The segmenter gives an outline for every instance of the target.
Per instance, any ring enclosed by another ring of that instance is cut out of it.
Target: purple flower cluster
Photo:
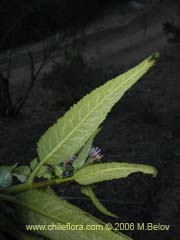
[[[100,161],[102,159],[103,155],[101,153],[101,149],[98,147],[93,147],[90,149],[89,156],[89,157],[93,158],[95,160]]]
[[[91,147],[91,148],[88,155],[88,161],[87,159],[88,164],[93,164],[93,162],[98,161],[100,161],[102,159],[103,155],[101,153],[101,149],[98,147]],[[75,160],[76,160],[77,156],[75,155],[69,159],[65,161],[64,160],[63,167],[67,170],[68,168],[72,168],[72,165]]]

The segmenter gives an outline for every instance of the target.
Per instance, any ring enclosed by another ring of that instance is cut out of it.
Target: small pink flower
[[[93,147],[90,149],[89,156],[95,160],[100,161],[102,159],[103,155],[101,153],[101,149],[98,147]]]

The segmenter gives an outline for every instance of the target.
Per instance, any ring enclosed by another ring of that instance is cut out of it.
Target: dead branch
[[[43,59],[40,65],[36,71],[35,70],[35,61],[33,57],[33,55],[31,51],[28,51],[29,62],[30,68],[30,83],[26,92],[23,98],[17,107],[16,106],[15,114],[17,114],[20,112],[29,96],[33,88],[35,83],[39,76],[42,70],[45,66],[49,59],[50,60],[52,56],[52,55],[57,48],[59,44],[59,39],[55,39],[54,41],[47,42],[47,45],[44,45],[43,50]]]

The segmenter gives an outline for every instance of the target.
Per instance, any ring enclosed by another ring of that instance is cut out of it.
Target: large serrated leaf
[[[118,234],[114,232],[106,230],[103,224],[98,222],[95,218],[91,216],[87,213],[76,207],[59,198],[49,191],[32,190],[19,194],[16,198],[16,203],[20,206],[16,208],[16,212],[19,221],[23,224],[30,225],[47,226],[51,225],[56,226],[59,230],[55,229],[50,231],[46,230],[36,230],[35,233],[43,236],[53,240],[90,240],[127,240],[131,239],[123,234]],[[60,230],[61,225],[69,224],[74,226],[81,225],[84,227],[92,225],[94,226],[101,225],[103,229],[94,231],[80,230],[79,229],[73,230]]]
[[[103,205],[96,196],[91,186],[82,186],[81,188],[81,192],[91,199],[91,200],[98,210],[102,213],[106,215],[111,217],[118,218],[118,216],[112,213],[107,209]]]
[[[112,162],[114,163],[110,163],[96,164],[80,169],[73,177],[75,181],[82,185],[87,185],[99,182],[115,179],[124,178],[131,174],[132,173],[137,172],[141,172],[147,174],[152,174],[155,178],[157,175],[157,171],[154,167],[146,165],[140,164],[136,164],[122,163]]]
[[[69,110],[63,117],[58,120],[56,124],[51,127],[40,139],[38,143],[38,153],[41,164],[47,164],[55,165],[60,163],[69,158],[79,151],[88,139],[104,120],[109,112],[113,106],[124,94],[127,90],[149,70],[154,64],[156,59],[156,55],[153,55],[148,58],[135,67],[123,74],[110,81],[96,89],[86,96]]]

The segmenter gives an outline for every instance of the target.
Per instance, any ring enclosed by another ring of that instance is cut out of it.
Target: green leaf
[[[81,192],[90,198],[93,203],[100,212],[106,215],[111,217],[118,218],[118,216],[112,213],[103,206],[102,204],[96,196],[91,186],[84,186],[82,187],[81,188]]]
[[[12,180],[11,169],[10,171],[9,167],[2,166],[1,168],[0,166],[0,186],[1,188],[5,188],[11,185],[12,184]]]
[[[132,173],[137,172],[141,172],[147,174],[152,174],[155,178],[157,175],[157,171],[154,167],[146,165],[140,164],[136,164],[122,163],[112,162],[114,163],[110,163],[96,164],[85,167],[79,170],[73,177],[75,181],[82,185],[88,185],[99,182],[115,179],[124,178],[131,174]]]
[[[87,158],[92,145],[95,137],[100,130],[99,129],[95,131],[95,132],[89,139],[82,149],[77,158],[73,163],[73,168],[74,166],[75,171],[83,167],[83,165],[84,165]]]
[[[52,177],[52,173],[50,172],[45,172],[43,176],[43,178],[47,179],[51,179]]]
[[[26,182],[28,178],[27,176],[14,173],[13,176],[15,177],[22,183]]]
[[[0,212],[0,220],[1,218],[0,225],[0,231],[1,231],[8,234],[13,237],[14,237],[18,240],[37,240],[37,238],[36,237],[23,232],[16,226],[18,224],[14,222],[13,222],[11,218],[3,213],[4,212]]]
[[[21,224],[32,225],[42,225],[46,227],[50,225],[56,226],[58,228],[51,231],[45,231],[36,229],[35,233],[43,236],[53,240],[91,240],[129,240],[131,239],[123,234],[118,234],[111,231],[105,230],[104,224],[97,221],[95,217],[91,216],[87,213],[61,199],[54,194],[49,191],[36,190],[32,190],[20,194],[16,196],[16,203],[15,212]],[[88,225],[92,225],[94,226],[98,224],[102,226],[100,230],[92,231],[82,230],[82,227],[86,227]],[[80,229],[72,230],[60,230],[60,227],[69,225],[68,224],[75,226],[81,226],[81,231]]]
[[[30,176],[31,170],[29,166],[21,166],[16,168],[15,168],[13,172],[13,176],[17,177],[17,179],[21,182],[26,182],[28,178],[29,174]]]
[[[0,187],[5,188],[11,185],[12,183],[12,171],[16,168],[17,164],[12,165],[8,166],[4,165],[0,167]]]
[[[51,169],[48,169],[50,168],[46,165],[45,165],[41,167],[37,175],[38,179],[39,178],[51,179],[52,177]]]
[[[56,165],[55,167],[54,165],[54,172],[57,177],[62,178],[63,174],[63,170],[64,171],[61,166]]]
[[[48,166],[42,166],[39,171],[37,175],[38,179],[39,178],[43,177],[44,174],[48,172]]]
[[[0,167],[1,168],[5,168],[9,170],[11,172],[16,168],[17,164],[16,162],[15,164],[11,165],[4,165]]]
[[[37,158],[33,159],[30,163],[30,167],[32,171],[36,166],[37,166],[38,162]]]
[[[93,91],[87,95],[69,110],[63,117],[58,120],[56,124],[51,127],[40,139],[38,143],[38,153],[41,163],[40,165],[46,164],[57,165],[62,162],[68,159],[72,156],[79,151],[93,133],[100,125],[105,119],[107,115],[113,106],[135,82],[139,79],[154,65],[155,61],[154,55],[151,56],[132,69],[101,86]]]

